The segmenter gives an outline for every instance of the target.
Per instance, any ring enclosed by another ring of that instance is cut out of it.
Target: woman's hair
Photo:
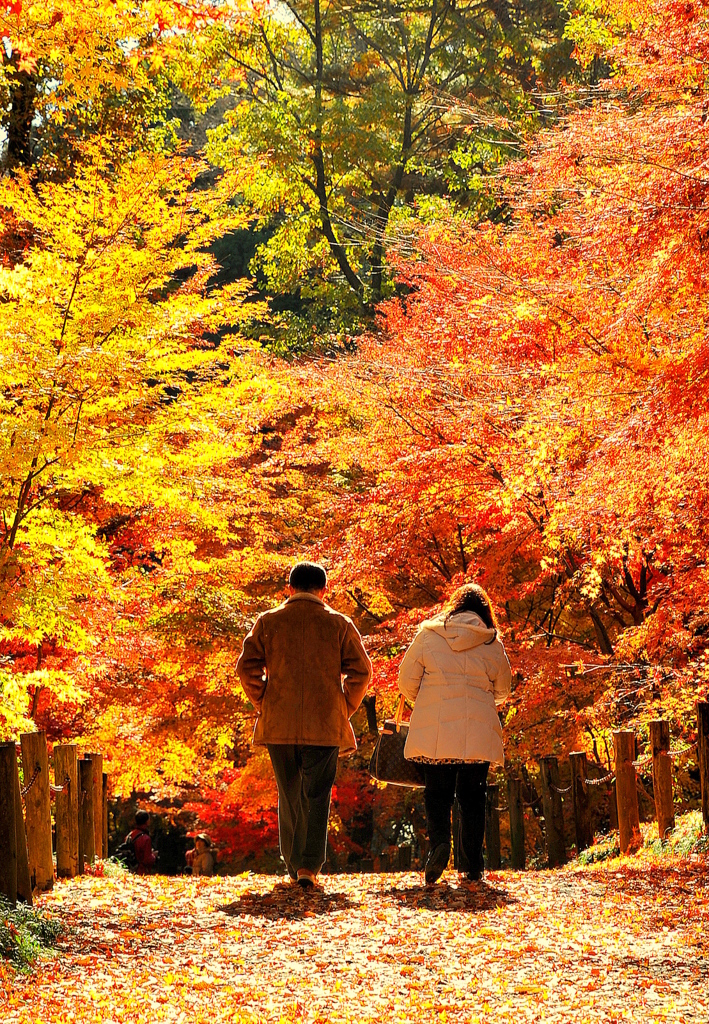
[[[472,612],[478,615],[487,627],[498,632],[498,625],[490,599],[485,590],[479,584],[469,583],[458,588],[451,596],[446,606],[445,624],[453,615],[464,612]]]

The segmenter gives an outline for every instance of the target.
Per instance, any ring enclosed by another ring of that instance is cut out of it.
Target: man
[[[289,597],[282,606],[260,615],[246,639],[236,668],[245,692],[258,712],[253,743],[267,746],[277,783],[280,849],[291,878],[307,889],[313,886],[325,860],[331,789],[335,779],[338,755],[356,750],[356,741],[349,719],[359,706],[371,679],[371,664],[353,621],[323,603],[328,580],[323,566],[305,561],[295,565],[289,575]]]
[[[157,855],[152,849],[152,843],[147,827],[149,816],[148,812],[141,809],[136,812],[135,819],[135,828],[129,833],[124,841],[116,851],[116,857],[124,862],[128,868],[141,874],[146,874],[157,864]]]

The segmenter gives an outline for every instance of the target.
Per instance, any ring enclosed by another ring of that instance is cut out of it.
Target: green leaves
[[[271,291],[295,294],[315,304],[330,304],[347,287],[359,305],[368,308],[388,291],[387,250],[393,216],[401,225],[403,209],[415,220],[417,198],[449,191],[483,215],[491,208],[484,181],[517,144],[509,120],[532,108],[523,95],[547,75],[541,58],[531,71],[531,57],[566,48],[560,41],[564,18],[554,4],[526,5],[513,26],[505,6],[482,8],[476,3],[422,5],[406,1],[381,5],[362,2],[321,6],[294,0],[277,15],[267,8],[256,17],[251,34],[234,47],[233,68],[246,75],[239,103],[210,135],[209,155],[230,172],[256,225],[270,224],[274,233],[253,264]]]

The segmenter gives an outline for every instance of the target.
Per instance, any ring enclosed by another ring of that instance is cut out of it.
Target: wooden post
[[[398,847],[398,866],[400,871],[411,871],[412,855],[412,848],[410,844],[403,844]]]
[[[649,725],[652,754],[652,766],[653,786],[659,838],[664,840],[668,832],[674,828],[675,821],[673,795],[672,762],[669,752],[670,746],[670,737],[669,722],[665,720],[651,720]]]
[[[87,864],[93,863],[95,859],[94,789],[93,782],[93,765],[91,760],[84,758],[78,761],[79,775],[80,808],[79,815],[79,830],[80,838],[79,871],[83,872]]]
[[[15,742],[0,744],[0,892],[13,907],[17,904],[17,858],[16,835],[15,782],[17,768]]]
[[[94,844],[95,858],[98,860],[103,858],[103,817],[102,813],[103,799],[103,757],[101,753],[92,752],[84,754],[84,759],[90,761],[92,765],[93,791],[94,833]]]
[[[540,759],[542,786],[542,796],[545,821],[545,830],[548,866],[552,868],[566,864],[566,854],[562,800],[559,792],[560,782],[558,763],[556,756],[547,756]]]
[[[619,829],[619,842],[621,853],[634,852],[642,845],[642,839],[639,824],[639,811],[635,769],[632,762],[635,758],[635,733],[630,730],[618,730],[613,732],[615,760],[617,805]]]
[[[27,839],[30,873],[34,887],[40,892],[52,890],[54,878],[54,867],[52,855],[52,836],[50,795],[46,735],[44,731],[21,734],[21,743],[24,786],[32,785],[25,797],[25,808]]]
[[[702,813],[705,831],[709,832],[709,702],[702,701],[697,703],[698,737],[697,754],[700,768],[701,796]]]
[[[507,788],[511,843],[511,855],[510,862],[513,869],[524,870],[525,866],[525,845],[524,822],[524,811],[521,790],[521,779],[509,775],[507,782]]]
[[[56,744],[53,751],[55,784],[62,787],[68,778],[67,788],[56,796],[55,812],[57,873],[58,877],[74,877],[79,871],[79,797],[77,751],[76,744]]]
[[[15,773],[14,795],[15,817],[16,855],[17,859],[17,896],[30,906],[32,906],[32,885],[30,873],[25,825],[22,804],[17,758],[16,755],[14,760]]]
[[[591,821],[588,791],[586,784],[587,770],[587,754],[583,751],[577,751],[569,754],[572,783],[571,793],[575,827],[576,848],[577,854],[591,846],[593,841],[593,832]]]
[[[108,855],[108,774],[104,772],[102,775],[102,849],[104,860]]]
[[[499,794],[499,786],[493,783],[487,785],[485,824],[486,865],[488,870],[499,870],[501,861],[500,852]]]

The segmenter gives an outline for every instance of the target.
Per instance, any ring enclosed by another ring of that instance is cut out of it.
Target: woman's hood
[[[495,630],[486,626],[478,615],[472,612],[457,613],[446,620],[445,614],[422,623],[421,628],[435,632],[446,640],[453,651],[462,651],[474,648],[492,641],[496,635]]]

